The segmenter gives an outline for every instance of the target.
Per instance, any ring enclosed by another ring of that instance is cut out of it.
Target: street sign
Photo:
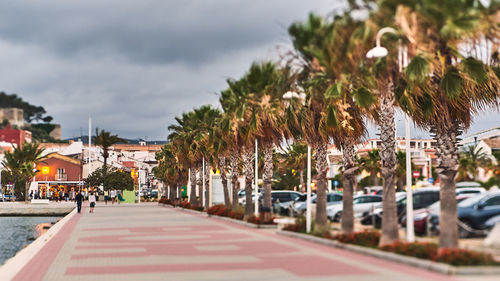
[[[413,171],[413,177],[415,178],[419,178],[420,176],[420,171],[416,170],[418,171]]]
[[[335,188],[337,188],[339,184],[338,180],[334,180],[333,183]]]
[[[433,178],[429,178],[428,181],[431,185],[432,184],[434,183],[434,179]]]

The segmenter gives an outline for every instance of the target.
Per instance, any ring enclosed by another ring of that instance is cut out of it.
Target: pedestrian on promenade
[[[107,190],[105,191],[104,192],[104,200],[106,206],[107,204],[108,198],[108,194],[109,194]]]
[[[122,199],[122,197],[121,190],[117,190],[117,200],[118,204],[120,204]]]
[[[93,213],[96,202],[96,198],[93,192],[91,192],[89,196],[89,198],[90,208],[89,213]]]
[[[81,192],[77,192],[79,193],[77,194],[75,200],[77,204],[77,210],[79,214],[81,211],[82,203],[84,199],[83,194],[82,196]]]
[[[113,206],[114,204],[114,202],[116,198],[116,193],[114,189],[110,191],[111,198],[112,204]]]

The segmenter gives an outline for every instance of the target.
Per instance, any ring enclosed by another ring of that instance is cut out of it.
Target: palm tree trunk
[[[205,203],[205,209],[208,209],[210,202],[209,190],[210,178],[210,172],[211,168],[209,164],[207,163],[206,162],[205,173],[205,189],[204,193]]]
[[[27,204],[29,200],[29,193],[30,183],[30,179],[29,179],[25,181],[25,192],[24,197],[26,205]]]
[[[202,183],[203,179],[203,169],[202,165],[201,165],[197,167],[196,172],[197,177],[196,179],[196,183],[198,190],[198,196],[199,200],[197,200],[197,204],[200,204],[200,206],[203,202],[204,197],[203,194],[203,187]]]
[[[458,168],[457,138],[459,134],[459,126],[457,122],[444,122],[436,126],[433,129],[437,143],[437,156],[438,164],[436,170],[440,180],[440,207],[441,209],[439,222],[440,224],[440,232],[439,243],[441,248],[452,248],[458,246],[457,208],[456,193],[456,186],[455,179]]]
[[[232,210],[236,210],[239,204],[238,200],[239,200],[238,194],[239,188],[238,179],[239,175],[238,166],[238,152],[234,151],[233,151],[230,157],[231,174],[232,192]]]
[[[299,191],[303,193],[306,191],[304,184],[304,170],[302,169],[299,170],[300,189]]]
[[[197,169],[193,168],[191,170],[191,177],[190,175],[191,181],[191,185],[190,196],[189,201],[192,205],[195,204],[196,200],[196,170]]]
[[[263,150],[264,156],[263,179],[263,208],[269,208],[272,212],[272,203],[271,192],[272,188],[271,188],[273,172],[273,144],[265,144]]]
[[[353,202],[353,198],[355,179],[355,172],[357,171],[358,167],[355,166],[356,154],[355,147],[353,142],[349,140],[342,146],[343,158],[343,173],[342,177],[343,183],[343,194],[342,203],[343,205],[341,223],[341,229],[343,233],[352,233],[354,230],[354,219]]]
[[[381,173],[383,180],[383,207],[382,230],[380,242],[380,245],[389,244],[395,241],[399,240],[398,224],[397,219],[397,209],[395,195],[395,179],[397,163],[396,159],[394,109],[394,97],[389,87],[382,94],[380,104],[380,117],[379,124],[381,135],[381,148],[380,152],[381,162]]]
[[[328,165],[327,160],[327,145],[320,141],[313,146],[315,151],[316,169],[318,173],[318,178],[316,206],[316,214],[315,223],[320,226],[325,226],[327,223],[327,215],[326,211],[327,203],[326,198],[327,180],[326,176],[327,176]]]
[[[107,168],[107,161],[109,154],[108,150],[105,148],[103,148],[103,190],[107,190],[106,182]],[[140,198],[140,193],[139,196]]]
[[[219,168],[221,175],[221,179],[223,187],[224,197],[224,202],[226,207],[229,208],[231,204],[230,199],[228,187],[227,175],[226,166],[226,158],[223,156],[222,155],[219,159]]]
[[[254,156],[252,150],[245,147],[243,154],[243,170],[245,177],[245,190],[246,194],[245,215],[245,219],[253,215],[254,211],[254,206],[252,203],[252,194],[254,175],[254,170],[253,166]]]

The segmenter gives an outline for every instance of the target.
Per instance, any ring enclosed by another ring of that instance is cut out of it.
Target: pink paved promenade
[[[94,214],[85,213],[74,216],[42,250],[30,260],[14,280],[45,280],[49,281],[96,280],[245,280],[455,280],[456,278],[430,272],[303,241],[276,235],[273,230],[258,230],[193,214],[170,208],[160,207],[152,204],[137,206],[124,205],[106,206],[98,205]]]

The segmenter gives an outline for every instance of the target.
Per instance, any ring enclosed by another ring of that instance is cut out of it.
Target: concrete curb
[[[76,207],[71,212],[58,222],[54,225],[44,234],[39,237],[34,241],[23,249],[18,252],[15,256],[7,260],[0,268],[0,280],[10,280],[14,278],[22,269],[29,261],[32,258],[57,234],[60,230],[77,212]]]
[[[173,208],[187,212],[201,215],[216,219],[230,222],[246,226],[251,228],[262,229],[276,229],[277,225],[276,224],[270,225],[265,225],[263,224],[259,225],[251,223],[226,217],[217,216],[213,215],[209,215],[205,212],[182,208],[176,208],[170,205],[166,204],[159,204],[164,207]]]
[[[360,246],[349,244],[341,243],[337,241],[305,234],[288,231],[277,230],[277,234],[289,237],[296,238],[323,245],[346,250],[357,253],[391,261],[427,270],[449,275],[496,275],[500,274],[500,267],[490,266],[466,267],[459,267],[417,258],[397,254]]]

